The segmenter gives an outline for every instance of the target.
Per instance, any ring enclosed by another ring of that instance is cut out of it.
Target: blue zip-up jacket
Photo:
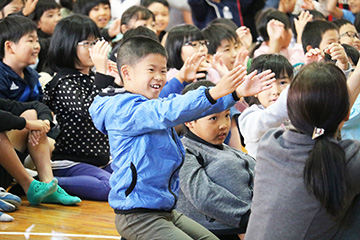
[[[27,66],[24,70],[24,80],[7,65],[0,61],[0,98],[15,100],[22,102],[37,101],[42,101],[43,94],[39,80],[39,74],[34,70]]]
[[[184,149],[173,127],[184,122],[194,120],[206,115],[225,110],[235,104],[236,96],[228,95],[215,102],[211,97],[208,90],[203,87],[189,92],[185,95],[170,94],[167,98],[150,100],[141,95],[127,92],[123,90],[105,89],[100,96],[96,96],[89,110],[95,126],[109,137],[110,151],[113,158],[112,167],[113,173],[110,179],[111,190],[109,196],[109,203],[116,213],[124,213],[154,211],[171,211],[176,205],[179,189],[179,170],[182,164],[184,156]],[[113,92],[121,91],[117,94],[104,94],[104,92]]]

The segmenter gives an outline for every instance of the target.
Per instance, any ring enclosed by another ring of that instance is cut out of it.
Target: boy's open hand
[[[305,55],[305,64],[310,64],[308,63],[323,61],[324,59],[324,55],[322,51],[318,48],[311,48]]]
[[[231,93],[235,91],[238,86],[243,82],[246,75],[247,74],[246,69],[244,66],[238,66],[232,70],[227,74],[225,76],[221,78],[220,82],[214,87],[210,89],[210,94],[214,100],[216,100]]]
[[[191,82],[198,78],[202,78],[206,75],[203,73],[197,73],[197,70],[198,72],[200,66],[205,59],[205,57],[200,53],[195,53],[189,58],[184,62],[184,64],[178,73],[177,72],[176,78],[181,82]]]
[[[337,62],[338,67],[343,70],[348,70],[348,63],[349,61],[345,51],[341,44],[337,43],[331,43],[328,48],[324,49],[324,52],[330,55],[332,60],[336,60]]]
[[[220,77],[222,77],[226,75],[229,71],[225,64],[224,63],[222,59],[222,55],[224,55],[220,52],[219,52],[214,55],[213,56],[211,63],[211,66],[219,73]]]
[[[250,29],[245,26],[240,26],[242,27],[237,28],[236,32],[239,37],[240,41],[240,42],[245,49],[249,49],[251,47],[252,41],[253,39],[251,34]]]
[[[108,66],[108,55],[110,48],[110,47],[109,43],[105,40],[103,40],[96,42],[96,43],[90,50],[90,55],[93,62],[95,66],[97,72],[104,74],[108,73],[107,72]]]
[[[255,69],[254,71],[247,75],[244,79],[245,79],[241,85],[237,87],[236,92],[239,98],[242,97],[246,96],[250,96],[258,94],[258,93],[268,89],[272,87],[272,83],[276,81],[275,77],[275,73],[271,72],[271,70],[262,71],[259,75]]]

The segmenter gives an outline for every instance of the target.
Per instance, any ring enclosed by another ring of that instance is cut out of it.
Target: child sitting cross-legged
[[[245,67],[240,66],[235,68],[223,77],[219,83],[211,89],[203,87],[183,95],[171,94],[166,98],[157,98],[166,82],[166,68],[167,60],[165,48],[156,40],[145,37],[134,37],[124,41],[118,50],[117,63],[120,75],[124,83],[124,89],[107,88],[103,90],[101,94],[95,98],[89,110],[95,126],[109,137],[110,149],[113,160],[112,165],[113,173],[110,180],[111,190],[109,196],[109,205],[115,209],[116,217],[115,222],[118,233],[127,239],[218,239],[209,231],[194,221],[179,213],[175,210],[178,199],[179,185],[179,170],[183,163],[185,154],[183,146],[173,127],[180,124],[214,113],[223,111],[234,105],[240,96],[253,94],[267,88],[274,81],[272,74],[260,77],[254,72],[246,76]],[[196,54],[186,60],[180,71],[181,77],[185,79],[195,79],[197,70],[204,58],[201,54]]]
[[[248,155],[225,144],[224,141],[230,129],[231,120],[230,117],[230,108],[221,112],[216,113],[185,123],[186,128],[186,132],[182,142],[186,151],[184,163],[180,170],[180,188],[178,206],[178,211],[203,225],[221,239],[239,239],[238,234],[245,234],[247,223],[249,218],[253,187],[253,172],[255,164],[255,159]],[[183,93],[196,89],[201,86],[216,86],[211,81],[198,81],[189,85],[184,89]]]

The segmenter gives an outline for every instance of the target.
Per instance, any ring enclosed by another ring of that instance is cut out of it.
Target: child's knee
[[[23,112],[20,116],[25,118],[27,120],[37,120],[38,118],[36,110],[32,109],[28,110],[27,110]]]

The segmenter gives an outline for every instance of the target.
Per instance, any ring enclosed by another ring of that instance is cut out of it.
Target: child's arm
[[[341,9],[338,6],[337,8],[337,4],[338,0],[328,0],[327,5],[327,9],[330,15],[331,15],[336,18],[341,18],[343,17],[343,13]]]
[[[284,25],[283,23],[277,20],[273,19],[267,23],[267,31],[269,38],[269,44],[268,42],[269,49],[269,53],[279,53],[281,49],[280,39],[282,35],[283,35],[285,30]]]
[[[181,189],[188,201],[190,201],[195,207],[201,213],[233,227],[239,227],[242,215],[246,214],[250,207],[247,203],[242,200],[240,196],[233,194],[232,192],[211,180],[204,167],[200,165],[195,155],[191,153],[186,153],[184,163],[179,174]],[[230,173],[234,179],[244,179],[241,175],[241,171],[237,170],[228,169],[228,172],[225,168],[224,172]],[[233,186],[234,190],[237,188],[243,188],[248,186]]]
[[[297,42],[298,44],[302,44],[302,35],[305,25],[310,21],[312,21],[313,16],[307,11],[302,11],[298,17],[294,19],[294,22],[297,35]]]
[[[354,71],[350,77],[347,81],[347,83],[350,95],[350,107],[352,107],[356,100],[360,92],[360,64],[358,63]]]

